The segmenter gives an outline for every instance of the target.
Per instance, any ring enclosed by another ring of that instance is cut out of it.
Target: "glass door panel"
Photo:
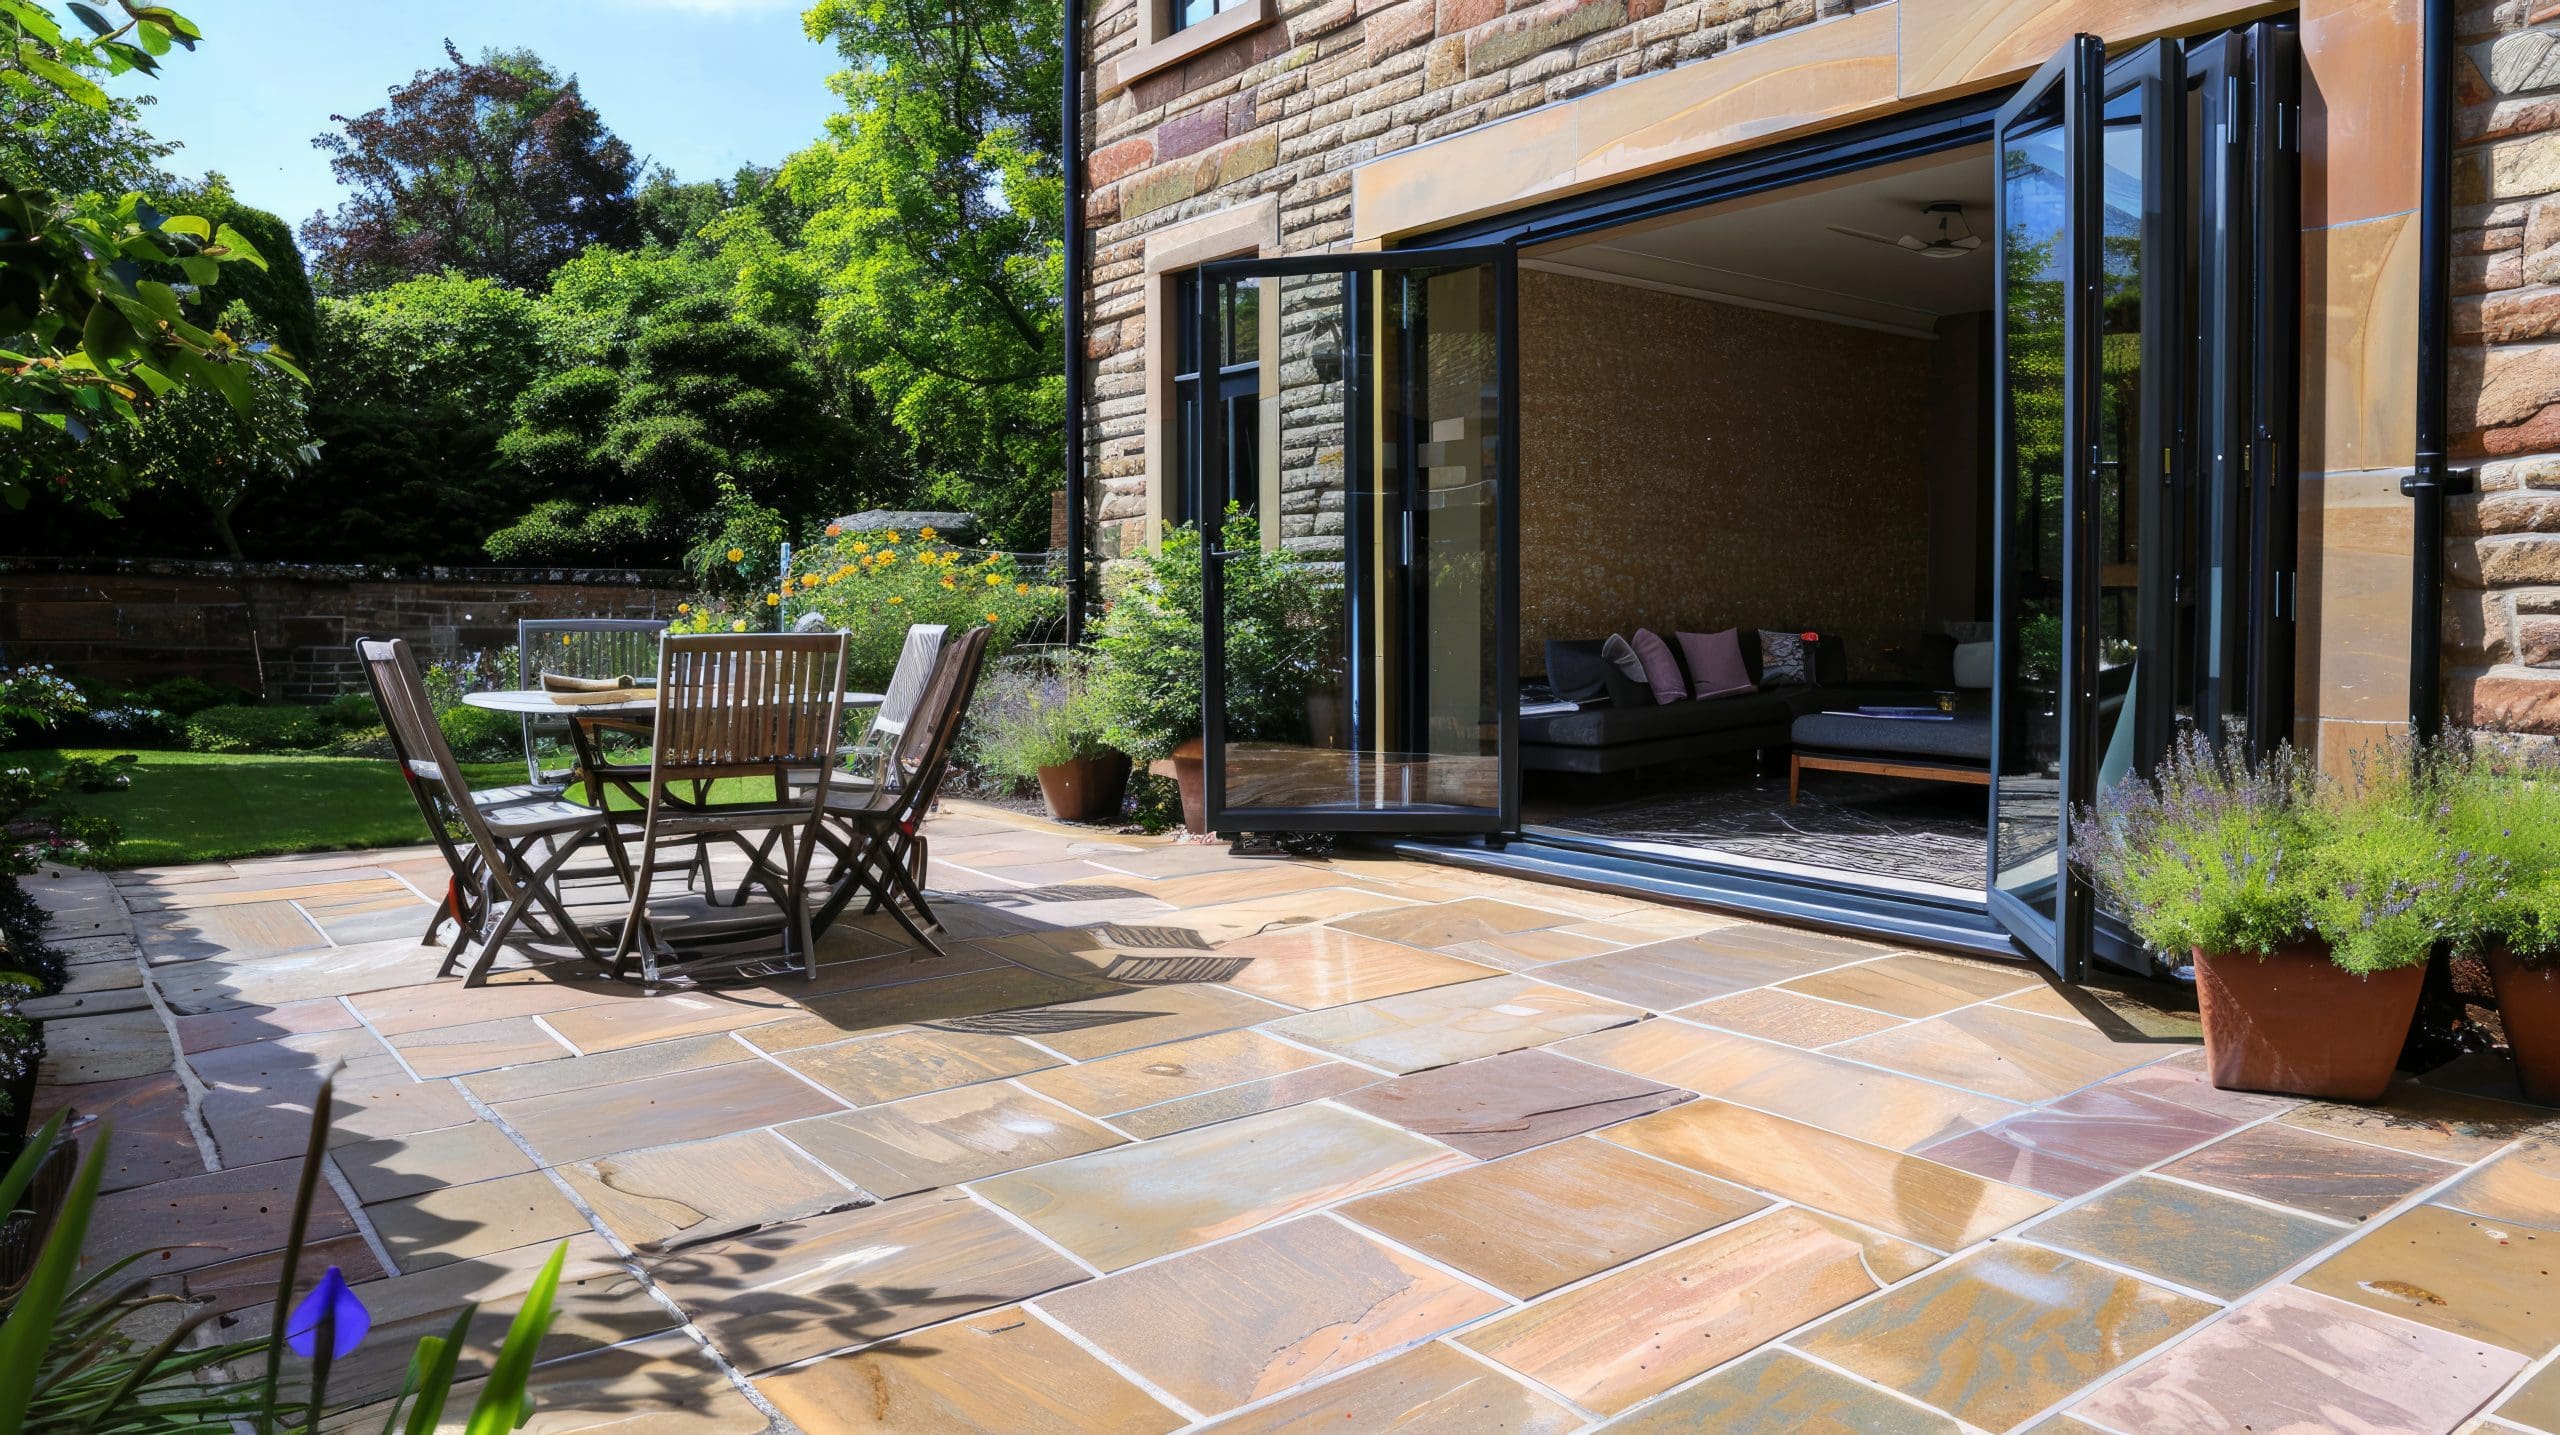
[[[2068,805],[2093,777],[2096,651],[2082,618],[2095,607],[2094,478],[2099,452],[2099,138],[2097,117],[2102,51],[2097,39],[2081,35],[2043,68],[1998,116],[1996,218],[2002,246],[1998,320],[1999,456],[1995,535],[1995,718],[1988,907],[2021,943],[2072,980],[2086,961],[2088,919],[2085,901],[2063,865]]]
[[[1204,328],[1239,310],[1235,297],[1251,285],[1269,354],[1252,438],[1274,471],[1259,480],[1269,500],[1253,527],[1220,513],[1202,512],[1209,624],[1205,770],[1211,825],[1218,831],[1501,831],[1516,826],[1516,665],[1510,410],[1512,269],[1509,249],[1222,263],[1204,268],[1202,302],[1191,317]],[[1197,491],[1231,468],[1222,450],[1247,438],[1232,425],[1205,427],[1192,479]],[[1301,559],[1298,585],[1267,559],[1283,547]]]

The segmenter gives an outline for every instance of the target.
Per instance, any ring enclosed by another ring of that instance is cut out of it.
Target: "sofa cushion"
[[[1744,661],[1737,630],[1730,628],[1715,633],[1703,634],[1682,632],[1677,635],[1691,682],[1692,697],[1700,700],[1715,699],[1750,691],[1756,686]]]
[[[1653,706],[1654,697],[1645,673],[1643,662],[1628,639],[1621,635],[1613,634],[1603,641],[1602,653],[1607,665],[1606,678],[1609,702],[1619,709]]]
[[[1685,701],[1691,697],[1689,680],[1667,642],[1650,629],[1639,628],[1632,637],[1631,644],[1642,663],[1648,685],[1657,705]]]
[[[1907,757],[1921,760],[1987,766],[1992,746],[1991,722],[1988,713],[1961,713],[1946,721],[1900,721],[1817,711],[1795,719],[1791,732],[1794,747],[1852,754]]]
[[[1570,640],[1548,639],[1543,646],[1548,684],[1558,699],[1579,702],[1601,698],[1608,694],[1606,675],[1608,663],[1603,654],[1604,639]]]
[[[1792,715],[1784,697],[1756,693],[1704,702],[1695,701],[1622,708],[1613,705],[1520,719],[1520,737],[1526,743],[1584,747],[1598,747],[1763,728],[1783,732]]]

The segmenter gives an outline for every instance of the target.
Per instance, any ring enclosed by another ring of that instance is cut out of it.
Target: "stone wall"
[[[350,647],[359,636],[409,639],[423,663],[513,646],[519,618],[671,616],[685,595],[682,576],[671,572],[454,569],[402,577],[350,568],[252,565],[245,581],[257,608],[272,697],[319,700],[362,685]],[[222,565],[183,563],[127,564],[88,570],[40,560],[0,560],[0,663],[51,663],[71,675],[137,683],[190,674],[248,690],[255,681],[243,590]]]
[[[2454,502],[2447,601],[2448,700],[2457,721],[2544,734],[2560,734],[2560,2],[2505,0],[2466,9],[2457,130],[2455,263],[2456,344],[2451,406],[2455,461],[2477,465],[2477,494]]]
[[[1169,225],[1268,196],[1277,198],[1280,248],[1292,254],[1340,247],[1351,239],[1351,169],[1364,161],[1785,30],[1877,7],[1875,0],[1274,0],[1277,21],[1169,69],[1122,82],[1116,71],[1139,42],[1140,5],[1162,0],[1099,0],[1088,23],[1096,91],[1090,114],[1087,219],[1093,230],[1093,275],[1086,357],[1095,366],[1089,471],[1097,489],[1093,546],[1106,559],[1143,543],[1147,511],[1145,240]]]
[[[1932,560],[1927,465],[1933,376],[1946,344],[1530,269],[1521,274],[1521,671],[1543,672],[1542,641],[1651,627],[1703,631],[1733,626],[1836,631],[1848,640],[1853,675],[1892,676],[1926,624]],[[1842,394],[1857,395],[1858,422],[1840,423]]]

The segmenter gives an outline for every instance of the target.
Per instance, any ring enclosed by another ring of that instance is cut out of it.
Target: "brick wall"
[[[1869,0],[1277,0],[1277,22],[1171,68],[1121,83],[1114,72],[1138,42],[1140,0],[1101,0],[1093,12],[1088,50],[1098,82],[1090,111],[1087,221],[1093,230],[1093,273],[1086,357],[1095,367],[1089,459],[1096,489],[1094,550],[1106,556],[1129,552],[1143,541],[1146,512],[1146,238],[1168,226],[1270,195],[1278,202],[1281,246],[1291,254],[1341,247],[1351,239],[1351,167],[1362,161],[1723,50],[1777,31],[1878,7]]]
[[[349,649],[358,636],[407,638],[425,663],[513,645],[520,618],[669,616],[684,596],[681,576],[670,572],[458,569],[398,577],[349,568],[254,565],[245,579],[258,610],[272,696],[319,699],[362,685]],[[178,563],[132,564],[88,570],[36,560],[0,561],[0,663],[51,663],[72,675],[138,683],[187,674],[248,689],[255,683],[242,588],[221,565]]]
[[[2455,461],[2477,465],[2478,493],[2454,504],[2447,605],[2449,705],[2457,720],[2521,731],[2560,735],[2560,4],[2549,0],[2503,0],[2465,8],[2455,168],[2455,359],[2451,409]]]

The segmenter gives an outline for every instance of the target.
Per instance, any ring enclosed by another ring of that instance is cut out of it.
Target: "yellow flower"
[[[883,536],[885,542],[893,545],[901,541],[901,536],[897,530],[885,530]]]
[[[781,600],[781,594],[769,592],[763,597],[768,607],[778,606]]]
[[[941,556],[941,560],[946,564],[956,562],[959,556],[958,551],[945,551]]]
[[[903,602],[902,596],[892,594],[885,600],[890,604],[899,604]]]
[[[677,610],[680,615],[690,614],[693,610],[689,603],[679,603]]]
[[[733,563],[741,562],[745,556],[743,548],[731,547],[726,553],[727,560]]]
[[[997,623],[999,619],[997,614],[993,612],[989,612],[984,615],[986,621],[991,624]]]
[[[956,580],[948,576],[944,576],[940,581],[940,585],[947,590],[956,590]]]
[[[732,632],[741,633],[745,632],[749,626],[744,618],[733,621],[731,628]]]
[[[931,542],[938,536],[936,529],[930,526],[923,526],[918,531],[918,538],[922,541]]]
[[[992,587],[1000,587],[1003,581],[1001,575],[989,574],[984,577],[986,585]]]
[[[1019,595],[1027,594],[1030,590],[1030,585],[1026,582],[1019,582],[1015,584],[1014,591]]]
[[[871,550],[871,544],[866,541],[857,541],[853,546],[853,551],[857,554],[868,554]]]

